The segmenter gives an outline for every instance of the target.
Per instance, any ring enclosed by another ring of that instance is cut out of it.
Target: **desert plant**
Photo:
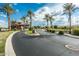
[[[64,31],[58,31],[60,32],[57,34],[62,35],[64,34]]]
[[[50,31],[53,33],[55,33],[55,30]]]

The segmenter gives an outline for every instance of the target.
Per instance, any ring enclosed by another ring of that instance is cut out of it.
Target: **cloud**
[[[3,14],[0,14],[0,16],[5,17],[6,19],[7,16]]]
[[[7,27],[7,25],[6,21],[2,20],[0,20],[0,27]]]
[[[14,3],[14,5],[18,5],[18,3]]]
[[[79,7],[79,3],[72,3],[75,5],[78,7]]]
[[[53,23],[56,25],[60,25],[58,26],[65,25],[69,25],[68,21],[68,17],[65,15],[61,15],[63,12],[63,5],[65,4],[59,4],[61,3],[57,4],[55,4],[49,3],[51,4],[47,4],[39,9],[35,12],[36,18],[33,20],[38,21],[46,21],[42,18],[44,18],[45,14],[58,13],[60,14],[56,16],[55,17],[55,21]],[[79,23],[79,16],[77,15],[75,16],[74,14],[72,17],[72,25],[75,25]],[[74,3],[76,4],[75,5],[79,7],[79,4]]]
[[[35,17],[36,15],[35,19],[32,20],[37,21],[46,21],[44,20],[45,14],[49,14],[53,15],[53,13],[61,13],[63,9],[62,6],[64,4],[58,4],[60,5],[56,4],[58,5],[54,4],[50,3],[51,4],[47,4],[39,9],[35,12]],[[58,20],[59,20],[58,17],[53,17]],[[60,16],[59,17],[60,19]]]
[[[12,7],[12,4],[10,2],[9,6]]]

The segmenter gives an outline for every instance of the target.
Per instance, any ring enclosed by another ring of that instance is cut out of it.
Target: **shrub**
[[[33,30],[33,28],[29,28],[29,30]]]
[[[57,29],[59,27],[55,25],[54,28]]]
[[[0,30],[1,32],[1,27]]]
[[[78,35],[79,37],[79,29],[74,29],[73,32],[74,35]]]
[[[57,34],[62,35],[65,33],[63,31],[58,31],[60,32]]]
[[[47,32],[51,31],[48,29],[47,29],[46,28]]]
[[[33,28],[32,33],[35,33],[35,30]]]
[[[50,31],[53,33],[55,33],[55,30]]]
[[[50,33],[52,30],[49,30]]]

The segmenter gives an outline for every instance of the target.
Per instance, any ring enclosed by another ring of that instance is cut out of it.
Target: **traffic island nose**
[[[75,51],[79,51],[79,46],[77,45],[65,45],[65,47],[71,50]]]

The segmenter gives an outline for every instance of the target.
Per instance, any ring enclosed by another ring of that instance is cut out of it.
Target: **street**
[[[12,40],[13,48],[17,56],[79,56],[79,51],[74,51],[69,49],[65,47],[66,44],[75,45],[77,45],[78,47],[79,43],[79,39],[77,39],[69,37],[62,35],[58,35],[46,32],[39,29],[39,30],[36,31],[42,35],[38,36],[30,36],[26,35],[22,32],[17,33],[13,36]]]

